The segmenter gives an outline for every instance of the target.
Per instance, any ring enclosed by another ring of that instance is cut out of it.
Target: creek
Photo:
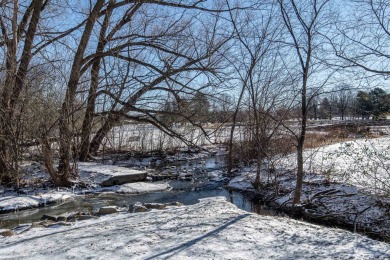
[[[182,177],[178,177],[174,179],[166,179],[155,181],[153,183],[164,183],[168,182],[172,189],[168,191],[133,195],[109,192],[93,193],[85,195],[80,195],[65,202],[44,207],[14,212],[0,215],[0,228],[13,228],[19,225],[39,221],[43,215],[59,215],[71,212],[96,212],[100,207],[107,206],[112,206],[125,207],[133,204],[137,202],[146,203],[159,203],[180,202],[186,205],[196,204],[200,199],[209,197],[222,196],[240,208],[247,211],[267,215],[276,215],[275,211],[269,209],[260,202],[249,197],[241,193],[229,190],[225,187],[227,183],[228,179],[223,176],[224,159],[224,155],[212,155],[204,158],[189,160],[175,160],[168,162],[160,162],[151,166],[150,162],[150,158],[144,158],[136,159],[132,158],[115,162],[115,165],[134,168],[142,168],[148,165],[148,170],[152,172],[153,176],[166,176],[170,174],[177,176],[181,173],[185,173]]]

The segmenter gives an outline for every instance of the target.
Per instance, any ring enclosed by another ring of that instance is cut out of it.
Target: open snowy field
[[[153,126],[145,124],[126,124],[114,127],[109,133],[103,142],[103,145],[111,149],[118,150],[124,149],[142,151],[161,150],[187,146],[184,142],[176,138],[170,136]],[[180,126],[182,125],[174,127],[174,130],[182,136],[193,143],[200,146],[218,143],[223,143],[228,141],[230,137],[230,127],[214,125],[204,125],[203,130],[209,135],[206,137],[202,130],[196,127],[190,126]],[[235,140],[242,140],[243,129],[237,125],[234,137]]]
[[[339,182],[352,185],[370,192],[374,194],[390,194],[390,137],[382,137],[373,139],[359,139],[352,141],[344,142],[326,146],[315,149],[305,150],[304,155],[305,161],[304,168],[306,172],[316,175],[323,176],[330,182]],[[294,154],[278,162],[279,168],[294,170],[296,166],[296,159]]]
[[[305,160],[304,167],[305,175],[302,190],[300,214],[312,220],[340,225],[390,242],[390,148],[390,137],[383,137],[374,139],[361,139],[325,146],[315,149],[306,150],[304,154]],[[275,206],[291,210],[296,181],[296,154],[281,158],[275,163],[275,172],[269,175],[266,170],[266,164],[261,176],[262,187],[259,191],[255,191],[252,184],[256,176],[256,170],[255,166],[244,169],[241,174],[230,181],[229,186],[236,190],[244,190],[262,194],[263,200],[268,201]]]
[[[71,226],[54,226],[47,228],[34,228],[11,237],[0,237],[0,259],[62,259],[66,258],[89,259],[220,259],[305,259],[313,258],[322,259],[388,259],[390,255],[390,245],[355,234],[346,231],[322,227],[284,218],[263,216],[258,215],[241,210],[222,198],[217,197],[202,200],[193,206],[173,207],[161,211],[155,210],[144,213],[120,213],[104,216],[97,220],[87,220],[77,222]]]

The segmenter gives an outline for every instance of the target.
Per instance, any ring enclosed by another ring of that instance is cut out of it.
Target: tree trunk
[[[42,152],[45,166],[48,171],[51,178],[55,185],[61,187],[67,187],[71,186],[71,182],[69,180],[66,175],[59,175],[55,169],[54,166],[54,162],[51,151],[50,144],[46,136],[41,141]]]
[[[91,73],[91,82],[88,96],[87,105],[83,122],[82,128],[81,139],[80,152],[79,161],[86,161],[89,155],[90,141],[91,131],[92,133],[93,116],[95,108],[96,98],[99,80],[99,74],[101,59],[100,57],[97,57],[92,66]],[[100,32],[98,44],[96,49],[96,53],[100,53],[103,52],[107,42],[105,37],[110,17],[112,13],[111,7],[105,16]],[[110,3],[115,2],[111,0]]]
[[[110,114],[106,120],[104,124],[97,132],[92,140],[90,144],[89,153],[92,154],[96,154],[103,140],[114,125],[115,126],[120,120],[120,116],[118,115],[114,115]]]
[[[303,153],[306,133],[307,121],[308,114],[306,101],[307,99],[307,83],[309,72],[310,57],[309,55],[306,62],[306,66],[304,70],[302,89],[301,96],[301,113],[302,117],[301,126],[301,131],[298,139],[297,146],[297,176],[296,187],[293,201],[293,205],[300,204],[303,180],[304,175],[303,170]]]
[[[230,132],[230,136],[228,150],[229,150],[227,160],[227,172],[228,176],[232,176],[232,172],[233,164],[232,159],[233,161],[232,154],[233,151],[234,133],[236,125],[237,117],[240,107],[243,96],[244,96],[245,88],[246,83],[244,81],[240,94],[235,111],[234,112],[232,120],[232,124]]]
[[[259,189],[261,185],[261,168],[264,160],[264,156],[262,155],[260,155],[257,160],[257,165],[256,176],[254,184],[254,188],[257,189]]]
[[[303,172],[303,143],[300,139],[298,146],[297,147],[297,172],[297,177],[295,190],[293,202],[293,205],[299,204],[300,203],[302,190],[303,180],[304,175]]]
[[[81,73],[81,69],[83,61],[84,53],[86,49],[95,23],[99,17],[99,13],[105,2],[104,0],[98,0],[93,8],[92,12],[90,14],[86,24],[76,53],[73,62],[66,93],[65,99],[62,105],[59,121],[60,145],[59,151],[60,155],[59,161],[58,174],[62,179],[68,179],[70,175],[70,169],[71,147],[73,131],[71,121],[70,123],[71,115],[73,112],[73,105]]]
[[[12,114],[10,104],[13,88],[14,89],[17,70],[17,60],[16,56],[17,48],[16,28],[17,27],[13,28],[14,38],[9,40],[6,45],[7,46],[6,61],[6,78],[2,95],[0,114],[0,133],[1,137],[0,144],[0,179],[4,183],[8,183],[12,182],[12,177],[10,172],[12,169],[11,155],[12,139],[12,120],[11,116]]]
[[[23,26],[18,26],[17,16],[19,11],[18,2],[14,0],[12,27],[12,40],[5,36],[6,50],[6,78],[3,90],[0,112],[0,134],[2,137],[0,141],[0,180],[5,183],[9,183],[14,179],[11,173],[16,170],[17,164],[16,160],[18,160],[17,156],[18,142],[15,138],[17,138],[14,134],[14,125],[16,120],[14,116],[17,102],[25,83],[26,74],[32,57],[31,51],[38,24],[42,10],[43,0],[37,0],[31,2],[23,18],[27,20],[30,15],[30,11],[33,10],[25,38],[23,50],[20,59],[20,64],[18,69],[17,52],[21,32],[26,28]]]

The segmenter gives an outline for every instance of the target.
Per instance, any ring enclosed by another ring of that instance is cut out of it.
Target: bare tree
[[[350,108],[351,108],[353,97],[354,99],[352,92],[353,87],[347,84],[342,84],[337,86],[335,90],[334,90],[336,98],[336,102],[338,113],[341,118],[341,120],[345,120]]]
[[[125,118],[152,124],[177,137],[183,138],[161,122],[157,115],[162,112],[159,108],[163,97],[170,96],[180,105],[183,100],[200,93],[199,89],[206,94],[205,90],[213,86],[213,78],[218,81],[217,72],[223,61],[218,57],[218,53],[230,37],[220,36],[219,26],[220,20],[218,12],[214,12],[209,22],[194,23],[194,15],[199,16],[203,13],[196,12],[186,18],[172,19],[165,17],[166,25],[161,27],[156,31],[153,23],[149,24],[144,20],[135,29],[152,27],[153,31],[148,29],[144,32],[134,31],[128,38],[130,48],[125,52],[110,54],[114,57],[127,63],[133,64],[135,71],[128,78],[124,87],[128,89],[126,98],[114,96],[107,92],[103,93],[111,98],[117,99],[120,105],[106,112],[107,116],[103,124],[97,131],[89,145],[89,153],[96,153],[102,141],[112,127],[119,123]],[[201,75],[207,79],[206,84],[198,82]],[[154,53],[155,57],[151,60],[146,57],[147,53]],[[162,1],[159,8],[167,8]],[[183,114],[181,115],[191,121],[190,117]],[[173,10],[167,9],[168,14]],[[185,8],[191,5],[179,7]]]
[[[294,205],[300,203],[304,175],[303,168],[304,159],[303,158],[303,153],[305,141],[309,106],[311,99],[308,92],[309,86],[309,80],[313,72],[314,65],[314,54],[319,45],[318,37],[320,37],[320,31],[324,25],[324,18],[323,13],[325,13],[329,0],[298,1],[292,0],[278,0],[279,5],[284,24],[290,36],[288,43],[295,51],[299,64],[299,72],[301,76],[299,91],[300,116],[299,129],[298,133],[294,133],[297,143],[297,179],[293,202]]]
[[[261,172],[264,160],[271,157],[270,148],[272,140],[283,120],[286,119],[285,114],[277,114],[278,108],[285,104],[286,96],[281,94],[286,86],[284,83],[289,81],[284,76],[284,66],[279,55],[279,46],[277,43],[277,38],[280,33],[280,26],[274,18],[277,10],[274,5],[267,5],[268,8],[256,9],[240,13],[239,15],[231,13],[231,19],[236,35],[239,47],[235,50],[235,59],[231,59],[231,64],[235,68],[241,87],[241,93],[240,100],[244,97],[248,101],[243,103],[239,102],[237,106],[244,110],[248,111],[248,121],[246,122],[249,133],[249,138],[245,144],[250,151],[257,164],[257,171],[254,186],[259,189],[261,178]],[[230,140],[230,147],[228,163],[228,169],[231,169],[232,161],[233,137],[235,122],[233,121]],[[264,19],[255,19],[253,18],[261,15]]]
[[[80,161],[85,161],[89,153],[89,148],[90,136],[92,131],[93,117],[97,95],[97,91],[99,83],[99,75],[101,64],[102,56],[97,56],[92,63],[90,75],[91,75],[91,80],[84,119],[83,122],[81,137],[80,156]],[[130,23],[134,15],[137,11],[142,5],[142,3],[138,3],[133,5],[123,14],[122,18],[118,20],[111,30],[107,33],[108,28],[111,21],[111,17],[115,1],[111,0],[108,7],[101,26],[97,45],[95,53],[98,54],[103,53],[107,44],[109,44],[112,39],[118,31],[122,29],[123,26]],[[127,77],[123,80],[126,81]]]
[[[328,37],[335,54],[338,59],[334,64],[343,68],[356,69],[360,69],[360,74],[363,70],[375,75],[383,76],[386,80],[390,74],[389,51],[388,44],[390,37],[390,30],[389,26],[390,18],[390,2],[383,0],[349,0],[344,2],[345,5],[349,10],[350,15],[346,17],[336,25],[336,30],[334,34]]]
[[[160,107],[163,96],[170,95],[178,101],[183,100],[183,97],[194,96],[201,91],[214,87],[214,82],[220,81],[218,71],[223,67],[220,53],[230,38],[223,25],[220,14],[226,11],[219,6],[213,7],[206,5],[201,1],[191,1],[187,3],[166,1],[149,1],[145,3],[137,1],[110,1],[98,0],[91,5],[85,19],[78,26],[81,31],[70,70],[66,85],[66,91],[59,118],[59,163],[58,170],[53,167],[53,159],[50,143],[45,135],[42,139],[42,143],[46,166],[55,184],[59,186],[69,186],[71,173],[75,171],[70,165],[72,157],[72,148],[77,153],[77,144],[72,140],[77,131],[73,117],[79,108],[76,101],[81,97],[81,80],[89,73],[90,83],[82,131],[81,152],[80,159],[86,159],[89,153],[95,153],[105,137],[112,127],[127,119],[151,124],[158,127],[167,133],[185,141],[185,136],[176,132],[159,120]],[[90,141],[94,116],[99,116],[103,121],[92,140]],[[100,100],[110,101],[100,106]],[[187,114],[182,117],[191,121]],[[200,19],[207,14],[209,19]],[[100,32],[95,35],[95,28]]]
[[[29,110],[25,101],[32,97],[24,95],[27,93],[37,93],[32,89],[35,85],[34,81],[40,81],[42,68],[51,70],[59,60],[55,56],[56,48],[52,45],[59,41],[76,30],[86,22],[82,21],[75,26],[71,25],[67,27],[62,23],[57,22],[62,18],[61,3],[47,0],[19,1],[14,1],[1,1],[0,6],[0,46],[3,59],[1,70],[5,72],[1,76],[2,80],[0,111],[0,131],[1,135],[0,146],[0,177],[4,182],[17,181],[18,163],[20,159],[18,152],[18,147],[21,141],[19,137],[23,136],[20,129],[29,129],[22,121],[24,117],[23,113]],[[46,52],[47,48],[51,48],[49,52]]]
[[[33,56],[33,49],[41,14],[45,9],[49,1],[38,0],[30,1],[27,4],[16,1],[2,1],[0,6],[1,10],[0,21],[1,34],[0,43],[0,47],[2,47],[5,60],[5,76],[4,87],[2,88],[0,108],[0,181],[7,183],[15,179],[13,173],[17,171],[18,152],[18,139],[16,135],[15,129],[17,109],[16,105],[22,91],[25,86],[26,78],[30,63]]]

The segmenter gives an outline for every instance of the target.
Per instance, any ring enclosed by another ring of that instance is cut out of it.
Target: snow
[[[7,212],[32,208],[39,207],[54,203],[66,201],[76,195],[66,192],[48,192],[43,194],[31,195],[25,195],[21,196],[15,195],[11,195],[0,197],[0,212]]]
[[[80,172],[80,176],[81,180],[101,185],[102,186],[109,186],[145,180],[148,174],[144,171],[140,171],[128,168],[115,166],[111,165],[105,165],[97,163],[79,163],[78,168]]]
[[[122,167],[118,167],[110,165],[103,165],[95,163],[80,163],[79,167],[81,179],[88,187],[87,189],[77,187],[77,183],[72,188],[54,189],[36,188],[32,187],[24,189],[23,190],[25,194],[18,194],[12,191],[6,191],[0,190],[2,194],[0,197],[0,213],[4,213],[40,207],[44,207],[50,204],[60,203],[79,195],[87,193],[112,192],[130,194],[138,194],[158,192],[170,190],[172,188],[166,183],[133,182],[121,185],[117,185],[108,187],[101,187],[95,184],[106,181],[110,178],[123,177],[130,179],[134,177],[131,175],[145,174],[142,172]],[[32,171],[31,175],[41,174],[40,172],[36,173]]]
[[[330,181],[336,181],[355,186],[375,194],[390,192],[390,137],[383,137],[374,139],[360,139],[347,142],[339,143],[305,151],[304,153],[305,161],[305,171],[325,176]],[[281,162],[284,169],[294,169],[296,165],[295,155],[291,155]]]
[[[107,165],[91,162],[79,162],[77,163],[79,171],[92,172],[99,173],[104,175],[113,176],[118,176],[125,175],[133,173],[139,173],[140,171],[135,170],[123,167],[120,167],[112,165]]]
[[[79,194],[82,194],[86,192],[85,190],[81,191],[77,190],[75,192],[63,191],[59,192],[53,191],[41,190],[42,193],[38,193],[35,195],[18,195],[13,192],[8,195],[2,196],[0,198],[0,214],[20,210],[30,209],[33,208],[44,207],[50,204],[60,203],[75,197]],[[100,188],[98,187],[88,191],[89,193],[112,192],[127,194],[141,194],[157,192],[168,191],[172,188],[168,183],[135,182],[126,184]]]
[[[101,189],[104,191],[113,191],[118,193],[131,194],[139,194],[157,192],[166,191],[172,188],[170,186],[168,183],[156,183],[140,182],[136,182],[134,183],[129,183],[117,186],[114,186]]]
[[[253,190],[254,188],[252,184],[254,182],[255,178],[255,173],[251,172],[243,174],[242,174],[231,179],[228,185],[229,188],[239,190],[243,190],[247,191],[249,190]]]
[[[303,215],[312,219],[345,225],[350,228],[369,233],[390,241],[390,217],[389,213],[390,207],[390,170],[390,136],[374,139],[363,139],[340,143],[304,151],[305,160],[304,165],[305,175],[301,198],[301,203],[303,207]],[[296,155],[292,154],[275,163],[276,170],[269,180],[267,171],[262,170],[261,181],[264,188],[257,191],[265,201],[270,200],[274,206],[288,209],[292,206],[292,202],[296,181]],[[241,175],[232,179],[228,186],[237,190],[253,191],[252,184],[255,179],[256,165],[242,171]],[[275,187],[277,187],[278,193],[276,194]],[[272,181],[277,180],[277,185]]]
[[[124,125],[114,127],[107,135],[103,142],[105,146],[113,149],[114,150],[131,150],[144,151],[163,150],[182,147],[186,150],[187,145],[179,139],[169,136],[156,127],[146,124],[122,124]],[[179,125],[173,126],[173,130],[193,143],[200,146],[208,145],[218,143],[226,143],[230,138],[230,127],[218,125],[207,125],[203,126],[203,130],[207,133],[207,139],[202,130],[196,127],[188,125]],[[242,140],[242,130],[241,126],[237,126],[234,135],[234,140]]]
[[[367,259],[388,259],[390,255],[390,245],[342,230],[326,228],[285,218],[262,216],[246,212],[237,208],[222,197],[204,199],[195,205],[183,207],[170,207],[163,211],[155,210],[143,213],[121,213],[103,216],[97,220],[87,220],[77,222],[71,226],[62,226],[58,225],[47,228],[33,228],[11,237],[0,237],[0,259],[43,259],[62,259],[66,258],[89,259],[236,259],[306,259],[310,258]]]

